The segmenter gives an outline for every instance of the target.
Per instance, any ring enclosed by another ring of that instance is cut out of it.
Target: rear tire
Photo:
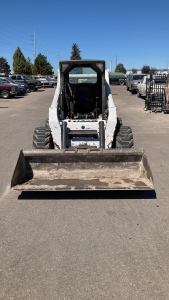
[[[35,85],[29,85],[29,91],[31,92],[36,91]]]
[[[53,142],[50,130],[48,128],[44,127],[39,127],[35,128],[33,136],[33,147],[36,149],[53,149]]]
[[[116,145],[115,143],[116,148],[132,148],[134,144],[132,131],[130,127],[128,126],[122,126],[124,125],[120,126],[120,127],[119,131],[116,136]]]

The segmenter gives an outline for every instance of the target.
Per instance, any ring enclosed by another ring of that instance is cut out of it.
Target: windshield
[[[138,80],[142,79],[145,75],[146,74],[140,74],[138,75],[133,75],[133,80]]]
[[[23,78],[27,80],[31,80],[30,79],[27,75],[22,75]]]
[[[9,84],[9,80],[4,78],[0,78],[0,82],[2,83]]]
[[[90,67],[74,67],[69,73],[69,83],[77,84],[84,83],[92,83],[92,84],[97,82],[97,73]]]
[[[15,83],[15,81],[10,78],[6,79],[9,81],[7,82]]]

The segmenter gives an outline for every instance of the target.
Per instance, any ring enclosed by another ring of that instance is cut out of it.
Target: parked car
[[[18,87],[13,85],[4,83],[0,83],[0,97],[2,97],[4,99],[8,99],[13,97],[17,95],[18,91]]]
[[[146,76],[145,75],[137,85],[137,96],[140,97],[146,97],[146,92],[148,88],[150,85],[150,78]]]
[[[38,80],[34,79],[30,79],[28,76],[19,74],[13,74],[8,76],[16,82],[19,83],[23,84],[21,83],[26,83],[28,87],[29,91],[36,91],[42,87],[41,84],[42,83]]]
[[[50,77],[46,76],[40,76],[42,77],[38,76],[34,76],[34,78],[41,81],[42,85],[42,86],[47,87],[55,87],[57,84],[57,80],[55,79],[51,79]]]
[[[6,73],[0,73],[0,77],[8,77],[8,74]]]
[[[146,74],[129,74],[128,76],[127,74],[126,83],[126,89],[130,91],[132,92],[130,93],[136,93],[137,91],[137,85],[142,79]]]
[[[12,83],[13,83],[17,84],[25,90],[25,93],[27,91],[28,87],[29,86],[25,83],[20,82],[22,83],[17,83],[12,79],[10,77],[6,77],[5,79]]]
[[[145,105],[144,110],[148,110],[156,112],[158,111],[169,112],[168,97],[168,79],[166,75],[159,76],[155,75],[154,75],[150,77],[150,81],[149,85],[146,90],[146,92]]]
[[[46,79],[53,84],[53,87],[57,86],[57,79],[52,78],[47,76]]]
[[[7,78],[2,77],[4,78],[0,78],[0,83],[9,84],[19,87],[18,88],[17,96],[24,96],[26,93],[26,88],[22,87],[21,85],[16,83],[10,79],[6,77]]]
[[[146,97],[147,94],[164,93],[164,91],[167,86],[167,77],[165,76],[160,76],[152,75],[150,79],[150,75],[146,75],[148,76],[144,76],[141,81],[137,84],[137,95],[138,97],[143,96],[141,97]]]
[[[38,77],[34,76],[34,78],[39,80],[41,83],[42,87],[46,87],[44,88],[49,87],[53,87],[53,83],[49,81],[46,77]]]

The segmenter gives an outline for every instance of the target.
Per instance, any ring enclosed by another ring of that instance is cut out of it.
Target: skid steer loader
[[[146,156],[143,150],[137,150],[133,148],[133,136],[131,128],[122,124],[122,120],[117,117],[116,108],[114,104],[109,84],[109,78],[108,71],[105,67],[105,61],[101,60],[68,60],[66,61],[60,61],[56,90],[54,96],[49,112],[49,118],[47,119],[44,127],[38,127],[34,130],[33,139],[33,150],[21,150],[11,183],[11,189],[41,191],[42,190],[53,191],[84,190],[143,190],[154,189],[152,175]]]

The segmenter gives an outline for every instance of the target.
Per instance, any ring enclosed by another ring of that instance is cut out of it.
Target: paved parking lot
[[[1,140],[0,151],[0,223],[1,241],[0,245],[1,277],[0,299],[39,300],[84,300],[88,299],[147,300],[168,300],[169,290],[169,224],[168,220],[169,210],[168,184],[169,170],[169,153],[168,149],[169,141],[169,115],[151,113],[143,111],[144,101],[127,91],[125,86],[111,86],[112,92],[119,117],[123,118],[123,123],[133,128],[135,148],[144,148],[150,164],[154,178],[155,194],[147,193],[126,192],[114,193],[91,192],[83,193],[22,193],[10,191],[10,181],[20,149],[32,149],[32,135],[35,127],[44,125],[45,120],[48,116],[48,110],[54,93],[53,89],[32,93],[23,98],[13,99],[6,101],[0,99]]]
[[[144,148],[148,157],[153,174],[154,178],[154,182],[157,194],[161,191],[163,193],[165,187],[167,193],[168,179],[168,173],[169,153],[168,149],[169,141],[169,114],[157,113],[150,113],[150,111],[144,111],[144,99],[138,98],[136,94],[132,94],[124,87],[112,86],[112,92],[117,109],[118,116],[121,116],[123,120],[123,123],[132,127],[134,138],[134,146],[137,148]]]

